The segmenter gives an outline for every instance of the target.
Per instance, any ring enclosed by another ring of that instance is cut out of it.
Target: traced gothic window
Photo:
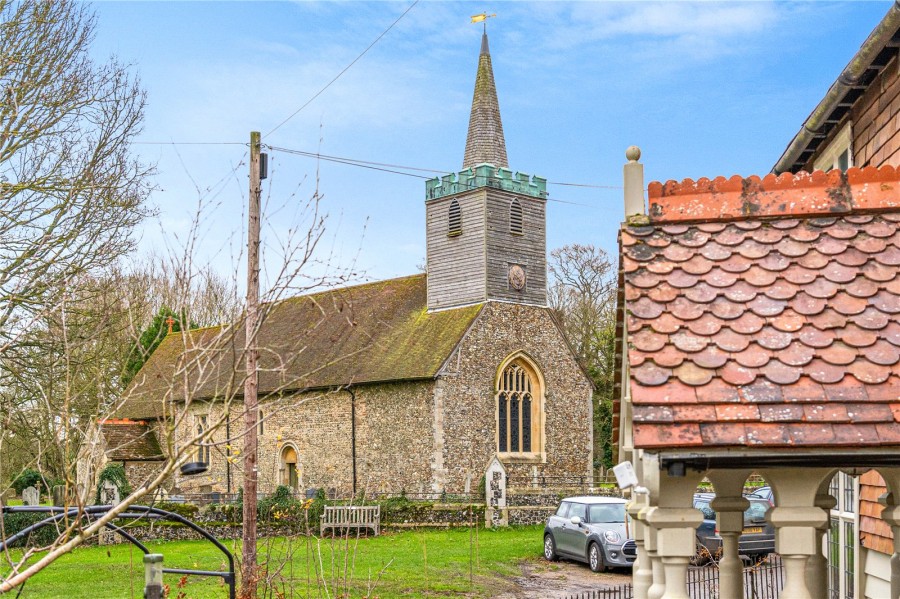
[[[521,204],[517,199],[513,199],[510,205],[509,216],[509,224],[510,232],[514,234],[521,235],[523,234],[523,213]]]
[[[498,449],[499,453],[534,453],[540,451],[540,417],[539,408],[540,391],[537,376],[523,363],[517,360],[504,368],[499,379],[497,399]]]
[[[448,227],[448,236],[457,236],[462,233],[461,214],[460,206],[457,200],[453,200],[450,204],[448,215],[449,220]]]
[[[203,463],[210,464],[210,451],[209,440],[204,442],[198,441],[197,461]],[[206,415],[197,416],[196,425],[196,431],[198,439],[206,431],[208,424],[208,419]]]

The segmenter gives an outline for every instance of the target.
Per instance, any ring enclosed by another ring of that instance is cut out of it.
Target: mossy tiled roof
[[[165,459],[155,434],[146,421],[118,420],[107,420],[100,423],[100,431],[105,441],[107,458],[114,461],[155,461]]]
[[[260,360],[259,391],[261,397],[296,390],[335,387],[354,384],[433,378],[481,310],[481,304],[428,314],[426,306],[426,275],[415,275],[292,298],[269,305],[259,336]],[[231,397],[243,393],[245,327],[240,323],[174,334],[166,337],[126,390],[118,417],[148,418],[162,416],[166,401]]]

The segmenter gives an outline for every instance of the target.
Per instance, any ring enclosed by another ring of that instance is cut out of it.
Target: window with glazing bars
[[[500,381],[497,407],[498,411],[498,451],[509,453],[532,452],[532,406],[533,402],[531,377],[519,364],[513,364],[504,369]]]

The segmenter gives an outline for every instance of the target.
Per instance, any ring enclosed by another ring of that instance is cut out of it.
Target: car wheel
[[[590,568],[593,572],[602,572],[606,569],[603,564],[602,552],[599,546],[596,542],[590,544],[588,551],[588,560]]]
[[[555,542],[551,534],[547,533],[549,534],[545,534],[544,541],[544,557],[549,561],[555,561],[559,558],[556,552],[556,547]]]

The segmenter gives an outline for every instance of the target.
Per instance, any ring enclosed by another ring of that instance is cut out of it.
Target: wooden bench
[[[360,529],[371,528],[376,536],[380,533],[380,506],[326,506],[320,520],[320,534],[324,536],[324,531],[328,528],[336,529],[345,528],[353,528]]]

